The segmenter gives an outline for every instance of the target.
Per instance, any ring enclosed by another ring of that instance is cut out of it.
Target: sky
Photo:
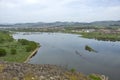
[[[60,21],[65,22],[63,21],[74,22],[90,22],[95,21],[112,20],[120,20],[120,0],[0,0],[0,23],[18,23],[35,22],[51,22]]]

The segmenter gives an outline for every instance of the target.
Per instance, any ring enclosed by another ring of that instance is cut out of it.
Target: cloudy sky
[[[120,20],[120,0],[0,0],[0,23],[13,23],[30,22],[47,22],[62,21],[66,21],[83,22],[99,21],[106,20]]]

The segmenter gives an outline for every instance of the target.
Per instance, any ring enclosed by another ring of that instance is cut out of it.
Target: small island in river
[[[85,50],[86,50],[90,52],[98,52],[96,51],[91,47],[87,45],[85,46]]]

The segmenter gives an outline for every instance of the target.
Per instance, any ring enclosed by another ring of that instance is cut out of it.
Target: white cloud
[[[88,21],[103,20],[107,19],[116,20],[120,19],[120,15],[119,17],[120,11],[120,1],[118,0],[110,0],[112,1],[106,0],[0,0],[0,23],[5,22],[21,22],[44,21],[44,22],[59,21],[59,20],[62,21]]]
[[[30,4],[35,4],[39,2],[40,1],[42,0],[25,0],[25,3]]]

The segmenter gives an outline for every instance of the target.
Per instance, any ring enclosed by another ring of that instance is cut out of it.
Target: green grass
[[[6,66],[2,64],[0,64],[0,74]]]
[[[35,47],[33,47],[35,48],[30,51],[26,51],[26,47],[28,46],[32,46],[30,45],[29,44],[34,42],[28,41],[30,43],[25,45],[23,45],[18,41],[11,38],[13,37],[8,34],[9,33],[5,34],[7,33],[0,32],[0,38],[5,40],[1,41],[3,42],[0,42],[0,48],[5,49],[7,53],[5,56],[0,56],[0,60],[2,60],[12,62],[24,62],[27,58],[32,52],[32,51],[38,47],[38,45]],[[15,49],[16,50],[16,54],[12,55],[14,54],[11,54],[11,49]],[[9,40],[12,39],[11,41]]]
[[[24,46],[19,43],[16,41],[12,42],[8,42],[4,43],[3,42],[1,48],[5,49],[7,53],[7,55],[2,57],[0,57],[0,60],[3,60],[13,62],[21,62],[25,61],[28,56],[29,56],[31,52],[26,52],[26,48],[25,50],[26,45],[24,45]],[[10,51],[12,49],[10,48],[15,48],[17,53],[18,54],[12,55]],[[6,48],[6,46],[7,46],[7,47]]]
[[[90,80],[101,80],[101,78],[93,74],[90,74],[89,76]]]
[[[72,30],[65,30],[64,33],[69,33],[82,35],[82,37],[92,39],[94,39],[106,41],[120,41],[120,33],[115,33],[117,34],[113,33],[109,33],[95,32],[72,32]]]
[[[90,80],[90,78],[89,78],[85,75],[81,73],[77,73],[76,70],[74,73],[70,72],[65,72],[64,74],[68,79],[69,80]]]
[[[110,34],[97,32],[92,32],[88,33],[82,32],[84,33],[79,33],[82,34],[82,37],[87,38],[91,38],[92,39],[93,38],[98,40],[109,41],[120,41],[120,34]]]

